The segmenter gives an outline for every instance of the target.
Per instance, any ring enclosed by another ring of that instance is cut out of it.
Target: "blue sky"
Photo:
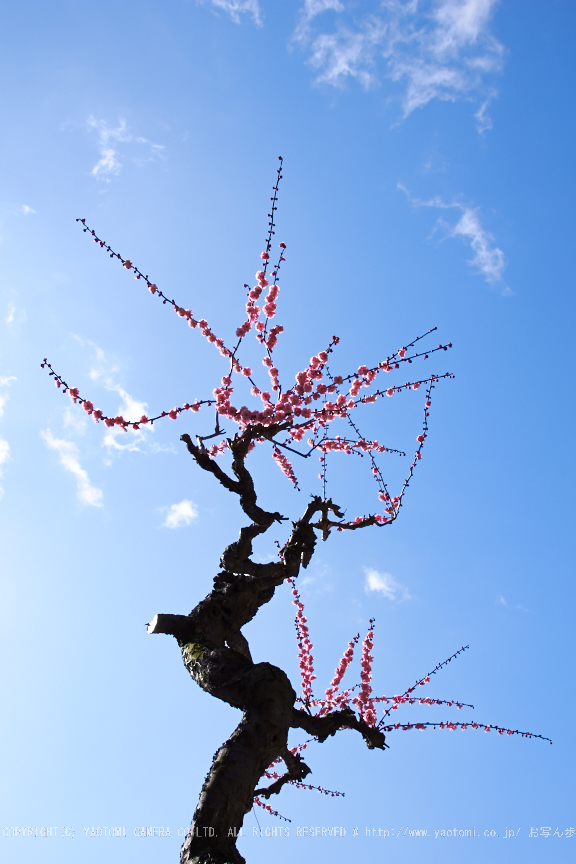
[[[574,276],[572,267],[575,8],[566,0],[543,4],[485,0],[293,0],[204,0],[22,3],[3,4],[0,67],[3,85],[0,214],[0,432],[2,580],[3,771],[0,786],[2,828],[57,826],[55,838],[1,837],[2,857],[14,864],[36,860],[64,863],[178,860],[178,827],[188,827],[212,754],[238,723],[237,712],[200,692],[188,677],[173,639],[147,636],[144,625],[157,612],[187,613],[209,590],[221,553],[243,523],[237,503],[191,462],[178,436],[211,432],[212,414],[203,412],[128,433],[94,424],[55,387],[39,365],[45,355],[62,377],[109,415],[139,416],[210,396],[227,367],[217,353],[82,233],[74,219],[82,218],[117,251],[226,338],[242,321],[245,291],[259,265],[278,156],[284,157],[276,239],[287,243],[277,318],[285,327],[276,354],[287,381],[337,334],[341,340],[330,366],[336,374],[372,365],[434,326],[428,345],[453,342],[414,372],[455,373],[435,389],[427,443],[398,520],[389,528],[337,534],[321,545],[299,584],[314,644],[318,690],[322,693],[349,639],[376,617],[374,688],[389,695],[401,692],[464,644],[471,648],[432,679],[427,696],[471,702],[476,708],[405,707],[399,720],[475,720],[542,734],[555,743],[468,731],[393,732],[386,753],[372,753],[350,732],[306,751],[312,783],[347,794],[341,799],[288,788],[272,804],[291,824],[249,813],[243,830],[290,825],[290,838],[241,840],[248,862],[349,861],[351,855],[393,855],[398,862],[566,862],[576,818],[569,768],[574,756],[571,724],[573,633],[573,364]],[[246,629],[254,657],[280,664],[298,684],[291,595],[286,586]],[[361,415],[364,433],[410,453],[421,427],[422,391],[379,402]],[[253,462],[262,502],[295,520],[319,489],[317,462],[298,460],[299,494],[264,452]],[[328,492],[353,517],[379,505],[366,464],[334,455],[329,464]],[[346,838],[298,839],[296,826],[345,826]],[[382,467],[394,491],[401,485],[407,461],[390,455]],[[85,828],[126,827],[127,838],[85,836]],[[170,837],[134,837],[141,826],[170,828]],[[477,839],[435,836],[435,832],[475,828]],[[264,561],[274,554],[273,536],[255,550]],[[365,837],[365,828],[391,831],[387,838]],[[405,828],[428,830],[426,839],[404,836]],[[259,362],[249,346],[243,362]]]

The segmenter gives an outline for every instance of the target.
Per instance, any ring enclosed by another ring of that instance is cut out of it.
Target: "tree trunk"
[[[199,664],[185,660],[194,678],[202,677],[206,686],[206,676],[220,678],[220,698],[226,693],[226,701],[243,703],[243,718],[233,734],[219,749],[203,786],[192,824],[181,851],[181,864],[244,864],[244,859],[236,849],[236,838],[242,826],[245,814],[252,809],[254,793],[259,780],[266,768],[285,752],[296,695],[285,673],[267,662],[253,665],[237,679],[238,663],[231,662],[232,677],[237,681],[223,682],[222,658],[213,657],[218,667],[215,677],[206,667],[211,661],[203,656],[201,665],[205,667],[200,677],[191,667]]]
[[[253,522],[240,530],[239,539],[225,549],[220,562],[222,571],[215,576],[213,590],[187,615],[157,614],[148,626],[148,632],[169,634],[177,638],[186,667],[194,681],[209,694],[243,711],[242,720],[232,735],[219,749],[204,783],[190,829],[181,851],[181,864],[246,864],[235,846],[246,813],[251,810],[257,785],[265,770],[279,757],[285,761],[288,771],[270,786],[257,792],[267,798],[280,791],[285,782],[302,780],[311,770],[287,749],[289,727],[302,728],[322,741],[344,727],[353,728],[361,733],[369,747],[384,749],[384,735],[356,717],[349,708],[319,717],[294,708],[296,695],[285,672],[269,663],[253,664],[248,643],[241,630],[273,596],[276,588],[289,578],[297,578],[301,566],[307,567],[314,551],[316,541],[315,528],[326,539],[333,524],[327,516],[330,511],[340,520],[343,515],[333,501],[312,497],[301,519],[293,523],[290,537],[280,551],[278,561],[262,564],[251,560],[253,540],[284,519],[279,512],[266,512],[258,506],[252,478],[243,463],[254,438],[272,436],[284,428],[278,425],[270,428],[252,426],[243,435],[228,441],[233,456],[232,469],[236,479],[229,477],[208,454],[201,441],[196,446],[187,434],[181,438],[200,467],[214,474],[224,487],[239,495],[241,507]],[[311,522],[317,513],[323,514],[319,522]]]

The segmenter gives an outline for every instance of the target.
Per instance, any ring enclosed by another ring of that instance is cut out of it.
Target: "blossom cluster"
[[[322,787],[295,780],[287,780],[288,783],[299,789],[305,789],[311,791],[317,791],[321,794],[331,797],[345,797],[345,793],[326,789]],[[275,770],[270,770],[276,765],[284,760],[283,757],[277,757],[263,773],[264,778],[276,780],[282,776]],[[289,749],[294,756],[299,752],[307,748],[309,742],[316,739],[311,739]],[[264,806],[258,797],[256,796],[253,800],[261,806]],[[280,815],[268,807],[264,807],[273,815]],[[280,818],[287,818],[280,816]]]
[[[185,403],[180,407],[175,407],[168,412],[164,411],[153,417],[142,415],[139,419],[127,420],[121,415],[113,417],[104,414],[102,410],[95,408],[93,402],[80,396],[79,389],[68,385],[61,376],[57,374],[45,357],[40,367],[49,369],[49,375],[54,378],[55,386],[65,394],[67,393],[71,401],[75,404],[80,404],[84,411],[97,423],[101,421],[108,427],[118,427],[125,431],[132,429],[136,431],[142,426],[151,425],[157,420],[166,417],[175,420],[184,411],[191,411],[196,414],[203,405],[213,405],[215,400],[196,400],[192,403]]]
[[[473,705],[455,699],[447,700],[412,695],[417,687],[430,683],[433,676],[468,649],[469,645],[463,646],[428,672],[402,693],[389,697],[385,695],[372,697],[372,680],[374,619],[370,619],[367,633],[362,644],[360,683],[339,694],[339,686],[352,661],[355,647],[359,638],[358,634],[349,643],[335,671],[333,678],[322,699],[313,699],[310,686],[313,665],[307,620],[304,614],[304,606],[293,580],[289,579],[297,608],[296,624],[303,695],[301,699],[309,709],[318,708],[318,717],[341,708],[354,706],[360,718],[370,726],[375,726],[377,722],[377,704],[388,705],[377,727],[385,732],[400,729],[423,729],[427,726],[451,729],[484,728],[487,732],[494,728],[501,734],[519,734],[525,737],[549,739],[533,733],[524,733],[503,727],[472,722],[420,723],[397,723],[385,725],[385,719],[392,710],[397,710],[403,705],[417,705],[455,707],[460,710],[464,707],[474,709]],[[359,687],[359,694],[351,698],[351,693]]]
[[[403,695],[397,695],[391,697],[383,696],[374,698],[372,702],[382,702],[386,704],[392,701],[391,710],[397,710],[401,704],[438,705],[445,705],[448,707],[456,706],[456,708],[461,709],[464,707],[475,708],[472,704],[461,702],[454,700],[442,700],[429,697],[419,698],[410,697]]]
[[[333,678],[325,692],[325,697],[321,708],[319,714],[327,713],[331,710],[348,704],[350,691],[346,691],[338,693],[339,686],[353,658],[355,647],[360,637],[358,633],[349,643],[340,661],[335,670]]]
[[[538,738],[552,742],[545,736],[496,725],[485,724],[474,721],[456,722],[451,720],[439,722],[428,721],[384,723],[391,710],[398,710],[401,705],[418,705],[455,707],[460,710],[465,707],[473,709],[473,705],[461,701],[412,696],[417,686],[424,686],[431,682],[431,677],[468,649],[469,645],[463,646],[401,693],[390,697],[384,696],[372,697],[372,680],[374,619],[370,619],[367,633],[362,644],[360,683],[343,692],[338,692],[341,683],[353,659],[354,651],[359,639],[359,633],[350,641],[335,670],[334,675],[323,699],[314,699],[312,693],[312,681],[316,678],[313,667],[312,644],[302,601],[293,579],[289,577],[293,602],[297,609],[295,620],[298,648],[299,667],[302,684],[302,696],[297,700],[304,703],[308,711],[317,708],[317,716],[323,716],[334,710],[354,706],[360,719],[370,726],[377,726],[383,732],[416,730],[424,731],[427,727],[451,730],[484,729],[485,733],[494,730],[500,735],[519,735],[525,738]],[[288,781],[297,788],[315,790],[326,795],[334,796],[345,794],[328,790],[298,781]],[[276,780],[280,776],[273,767],[283,759],[278,756],[264,773],[265,778]],[[389,706],[378,724],[376,710],[377,703]],[[293,755],[307,748],[310,740],[289,749]],[[270,807],[255,799],[255,803],[265,807],[272,815],[280,815]],[[359,687],[359,694],[352,698],[351,693]]]
[[[368,632],[363,641],[361,663],[361,671],[360,675],[361,683],[360,694],[352,699],[352,703],[356,705],[360,717],[370,726],[375,726],[377,717],[374,707],[374,701],[371,697],[372,689],[371,683],[372,677],[372,665],[374,658],[371,652],[373,648],[373,641],[374,619],[370,619]]]
[[[320,793],[330,797],[345,797],[345,793],[337,791],[327,790],[322,787],[304,783],[296,781],[290,781],[290,784],[300,789],[306,789],[312,791],[314,790]]]
[[[309,632],[307,624],[307,619],[304,614],[304,605],[297,590],[293,579],[286,580],[292,585],[292,594],[294,598],[293,603],[297,609],[295,620],[295,625],[297,636],[299,666],[302,685],[302,700],[305,704],[309,704],[312,697],[312,682],[317,678],[314,674],[313,659],[312,651],[313,645],[309,638]]]
[[[494,730],[500,735],[519,735],[524,738],[537,738],[548,741],[553,744],[550,738],[538,734],[514,730],[496,725],[491,725],[475,722],[462,722],[444,721],[442,722],[429,722],[407,723],[403,724],[397,723],[381,727],[383,731],[387,732],[399,729],[406,731],[413,729],[424,731],[428,727],[447,729],[453,731],[460,729],[464,731],[469,728],[476,729],[482,729],[487,733]]]
[[[55,378],[56,384],[97,421],[129,431],[165,417],[175,420],[188,409],[196,412],[203,406],[215,406],[218,417],[237,425],[241,435],[245,433],[258,443],[271,442],[273,459],[288,479],[298,488],[296,473],[287,453],[292,452],[305,459],[318,449],[324,498],[326,494],[326,459],[328,454],[343,453],[347,455],[368,456],[384,512],[340,522],[337,530],[354,529],[370,525],[386,526],[398,517],[403,498],[427,436],[427,426],[432,390],[440,379],[453,377],[451,373],[438,374],[372,389],[379,376],[399,370],[402,364],[411,364],[417,359],[426,360],[437,351],[447,351],[453,344],[449,342],[421,351],[419,343],[434,332],[433,328],[401,347],[374,366],[363,364],[347,375],[332,375],[328,364],[339,339],[334,335],[327,347],[311,357],[307,365],[295,374],[291,387],[281,383],[280,371],[273,358],[273,352],[283,328],[281,324],[268,325],[275,319],[279,295],[279,270],[285,259],[286,243],[278,243],[278,261],[270,270],[279,183],[282,177],[282,161],[280,157],[269,215],[268,232],[253,286],[245,285],[247,292],[244,320],[236,330],[237,344],[229,345],[216,334],[205,318],[201,318],[169,296],[129,258],[123,257],[81,219],[76,220],[98,246],[105,250],[167,307],[172,307],[178,318],[200,333],[228,363],[229,368],[213,391],[212,398],[199,400],[163,411],[153,417],[127,418],[106,414],[56,374],[45,358],[42,364]],[[417,391],[426,386],[423,428],[417,438],[417,447],[402,488],[397,495],[390,495],[376,459],[378,455],[394,453],[404,456],[403,451],[363,436],[350,416],[355,409],[408,390]],[[254,332],[259,346],[265,350],[262,362],[267,378],[263,386],[255,370],[241,362],[239,352],[243,340],[250,331]],[[236,398],[237,382],[249,382],[251,395],[259,400],[259,405],[250,407]],[[353,432],[352,436],[331,435],[331,425],[336,421],[346,421]],[[223,445],[211,447],[207,454],[214,459],[227,448]],[[273,434],[253,435],[252,427],[273,428]],[[298,448],[306,440],[309,450]]]
[[[273,457],[275,462],[279,465],[281,469],[292,482],[297,490],[299,489],[297,480],[291,464],[285,455],[281,453],[277,446],[273,446]]]
[[[445,660],[439,663],[429,672],[424,676],[416,681],[414,685],[407,688],[404,693],[393,697],[391,706],[385,711],[384,716],[380,722],[383,723],[386,716],[388,716],[391,710],[397,710],[398,706],[403,703],[414,704],[411,695],[417,686],[423,686],[431,681],[431,676],[434,675],[462,653],[469,649],[469,645],[463,646]],[[420,704],[451,704],[440,700],[433,700],[426,699],[422,700],[418,700]],[[456,702],[458,708],[465,704]],[[389,701],[384,697],[382,701]],[[474,707],[467,704],[466,707]]]
[[[254,803],[265,810],[270,813],[270,815],[274,816],[288,822],[292,822],[289,818],[285,817],[275,810],[268,804],[264,802],[263,803],[257,795],[253,800]]]

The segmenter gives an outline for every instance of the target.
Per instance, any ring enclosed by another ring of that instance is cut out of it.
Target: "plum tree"
[[[241,864],[244,860],[236,846],[237,835],[254,802],[278,815],[266,802],[289,782],[300,787],[310,771],[301,755],[303,747],[288,747],[289,729],[301,729],[320,743],[344,728],[357,731],[369,749],[385,749],[385,733],[397,728],[492,728],[482,724],[386,723],[391,711],[403,703],[442,704],[441,700],[417,698],[414,690],[465,649],[466,645],[400,695],[388,698],[371,695],[373,619],[362,645],[360,684],[347,690],[339,690],[359,637],[350,642],[322,699],[314,698],[312,645],[295,579],[310,562],[319,536],[326,542],[332,532],[387,527],[395,522],[427,437],[432,393],[439,379],[452,377],[451,373],[435,374],[403,383],[378,386],[379,381],[405,365],[451,348],[450,342],[422,351],[420,345],[436,328],[406,344],[373,367],[362,365],[347,375],[332,374],[330,363],[339,340],[336,336],[296,374],[294,383],[284,386],[272,355],[284,327],[271,323],[276,316],[280,273],[286,246],[280,242],[276,264],[271,267],[278,189],[283,170],[280,158],[270,209],[267,239],[254,286],[248,288],[244,318],[231,345],[215,335],[208,323],[164,294],[131,260],[122,258],[81,219],[77,220],[94,241],[148,286],[148,290],[192,329],[197,329],[218,351],[229,367],[210,397],[167,410],[154,417],[129,418],[108,416],[57,374],[45,357],[43,364],[59,388],[97,422],[128,430],[203,408],[215,410],[215,432],[195,438],[183,433],[181,439],[195,463],[236,497],[247,522],[234,542],[223,551],[211,591],[188,615],[157,613],[147,626],[150,634],[169,634],[177,640],[189,676],[207,693],[243,711],[240,723],[216,754],[205,781],[181,855],[182,864]],[[263,564],[253,559],[253,541],[287,519],[280,512],[265,510],[258,503],[254,480],[246,461],[254,447],[269,448],[274,461],[296,487],[298,482],[291,458],[319,456],[322,494],[312,496],[279,548],[277,560]],[[423,424],[417,435],[415,451],[404,481],[396,495],[391,495],[377,460],[382,453],[399,452],[361,435],[354,413],[360,408],[407,390],[414,391],[424,389]],[[295,600],[302,692],[298,697],[285,671],[268,662],[254,663],[242,629],[288,580]],[[327,495],[326,464],[329,453],[367,456],[381,511],[347,520],[341,507]],[[268,381],[267,389],[258,384],[259,376],[240,361],[244,341],[250,332],[255,335]],[[235,390],[248,385],[257,407],[233,404]],[[234,424],[236,433],[227,436],[220,423]],[[273,767],[285,763],[285,772],[279,775]],[[495,727],[502,734],[519,732]],[[260,788],[262,777],[273,781]],[[376,710],[386,708],[379,722]],[[227,457],[229,468],[221,467]]]

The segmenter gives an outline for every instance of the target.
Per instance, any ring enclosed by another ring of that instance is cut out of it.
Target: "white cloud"
[[[380,572],[373,568],[364,568],[366,579],[365,588],[366,592],[376,592],[380,593],[387,599],[392,601],[399,600],[405,601],[412,599],[407,589],[395,580],[391,574],[386,572]]]
[[[9,300],[8,307],[8,311],[6,316],[4,320],[6,324],[10,324],[14,321],[15,313],[15,306],[13,302]]]
[[[87,344],[94,350],[96,357],[96,364],[90,369],[89,376],[92,381],[101,383],[109,391],[117,393],[122,400],[116,411],[114,416],[121,415],[125,420],[133,422],[138,421],[143,414],[147,414],[147,403],[136,400],[120,385],[115,381],[113,377],[117,370],[109,361],[101,348],[94,343],[76,336],[77,341],[83,346]],[[135,430],[131,429],[127,431],[120,427],[104,427],[105,431],[102,444],[109,451],[142,451],[140,446],[146,439],[148,434],[154,431],[153,426],[147,425]],[[91,396],[91,401],[96,402],[95,398]],[[104,413],[109,415],[109,411],[105,409]],[[102,405],[95,405],[103,410]]]
[[[148,155],[135,156],[134,161],[137,166],[141,167],[155,158],[163,156],[163,152],[165,148],[164,145],[156,144],[143,137],[137,137],[134,139],[135,143],[146,145],[149,148]]]
[[[97,134],[100,154],[100,158],[93,168],[91,173],[95,176],[102,178],[109,182],[111,177],[118,174],[123,166],[118,154],[118,144],[134,144],[147,145],[147,156],[135,156],[134,161],[140,166],[160,155],[164,149],[163,145],[154,144],[144,137],[134,137],[128,130],[125,119],[120,119],[116,128],[110,127],[104,119],[97,120],[94,116],[90,116],[87,121],[88,128]]]
[[[504,254],[500,248],[493,245],[493,236],[483,228],[479,221],[478,210],[462,206],[462,216],[454,227],[449,229],[449,236],[455,237],[459,236],[471,245],[474,255],[468,263],[479,270],[490,284],[494,284],[502,281],[506,265]]]
[[[48,448],[54,450],[58,453],[61,465],[67,471],[73,474],[76,480],[78,498],[84,504],[102,507],[103,491],[91,485],[87,472],[80,466],[78,447],[72,442],[55,438],[49,429],[39,432]]]
[[[347,10],[339,0],[306,0],[293,39],[309,51],[309,63],[320,71],[317,80],[341,87],[347,77],[358,79],[365,89],[378,83],[378,62],[382,65],[383,75],[403,86],[402,105],[404,118],[434,99],[452,101],[481,97],[486,90],[483,78],[501,70],[503,48],[489,32],[490,19],[498,0],[382,0],[379,10],[358,17],[358,4],[346,15]],[[334,32],[312,32],[313,19],[328,8],[339,14]],[[489,98],[477,113],[479,131],[487,131],[491,122],[485,113]],[[492,89],[490,99],[496,94]]]
[[[93,349],[96,358],[96,362],[105,366],[108,362],[105,353],[98,345],[90,340],[85,340],[77,335],[73,337],[83,346],[87,344]],[[90,373],[90,377],[94,379],[98,378],[101,373],[102,375],[102,370],[100,369],[93,368]]]
[[[24,215],[32,215],[36,213],[34,209],[29,206],[25,204],[21,206],[21,213]]]
[[[146,440],[146,432],[153,431],[153,427],[147,425],[135,430],[131,429],[127,431],[119,427],[106,427],[102,445],[110,450],[135,452],[141,450],[139,444]],[[106,389],[117,392],[122,399],[115,416],[121,415],[126,421],[138,421],[141,416],[146,413],[147,404],[134,399],[119,385],[113,383],[109,378],[103,382]]]
[[[321,594],[333,591],[332,568],[321,559],[313,560],[306,571],[305,575],[299,576],[298,583],[301,588],[305,587],[317,594]]]
[[[100,158],[93,168],[91,173],[95,175],[102,174],[100,175],[118,174],[123,164],[117,159],[115,150],[110,147],[102,147],[100,152],[101,154]]]
[[[126,125],[125,121],[121,119],[117,128],[115,129],[109,127],[104,120],[96,120],[93,116],[89,116],[87,123],[89,128],[97,132],[100,152],[100,159],[93,168],[91,173],[94,175],[103,175],[118,174],[122,167],[122,164],[117,157],[116,151],[112,145],[112,143],[131,141],[130,137],[126,132]]]
[[[69,406],[64,410],[63,421],[63,427],[70,429],[77,434],[81,435],[85,433],[87,424],[86,419],[78,410],[78,406]]]
[[[506,265],[506,260],[502,249],[494,244],[494,238],[492,234],[482,227],[479,215],[479,209],[457,202],[446,203],[440,196],[427,200],[413,198],[402,184],[398,183],[398,187],[404,191],[410,202],[415,206],[436,208],[444,210],[453,209],[460,210],[461,216],[455,224],[451,225],[443,219],[439,219],[433,233],[440,228],[444,230],[446,238],[459,237],[471,247],[474,254],[468,263],[479,271],[490,284],[501,284],[503,293],[512,293],[503,281],[503,276]]]
[[[240,23],[240,15],[244,13],[250,14],[256,24],[260,26],[262,22],[258,0],[197,0],[198,5],[208,2],[217,9],[227,12],[235,23]]]
[[[107,427],[103,440],[103,445],[111,450],[128,451],[140,451],[139,444],[145,440],[146,436],[145,432],[149,432],[154,428],[147,425],[141,427],[137,430],[131,430],[127,432],[118,427]],[[137,401],[121,386],[106,378],[103,382],[106,389],[116,392],[120,395],[122,401],[117,411],[126,421],[138,421],[141,416],[147,413],[147,403]],[[119,442],[126,439],[126,443]]]
[[[17,380],[14,376],[7,376],[3,377],[0,377],[0,388],[8,388],[11,384],[13,382]],[[0,392],[0,419],[3,415],[4,411],[4,407],[8,399],[8,393],[4,393]]]
[[[493,89],[474,115],[477,123],[478,133],[483,134],[487,131],[493,128],[493,122],[491,118],[487,113],[487,109],[490,103],[497,94]]]
[[[323,12],[330,10],[339,12],[344,10],[344,6],[341,0],[304,0],[304,5],[302,11],[302,16],[309,21]]]
[[[509,609],[514,608],[518,611],[525,613],[529,612],[529,610],[521,604],[516,604],[513,608],[501,594],[498,598],[498,603]]]
[[[179,452],[172,442],[167,445],[158,443],[154,441],[148,442],[148,451],[151,453],[165,453],[178,454]]]
[[[8,441],[0,437],[0,479],[2,478],[3,472],[3,467],[10,459],[10,447]],[[16,378],[12,376],[0,377],[0,388],[8,388]],[[4,413],[4,407],[8,399],[8,393],[2,392],[0,389],[0,419]],[[4,489],[0,485],[0,498],[2,498],[4,494]]]
[[[13,382],[17,380],[14,376],[6,376],[4,377],[0,377],[0,417],[1,419],[4,413],[4,408],[8,399],[8,392],[1,392],[10,386]],[[3,475],[3,467],[10,459],[10,447],[8,441],[0,437],[0,480]],[[0,498],[2,498],[4,494],[4,490],[2,486],[0,486]]]
[[[300,13],[300,19],[293,37],[295,41],[306,41],[309,34],[309,28],[312,20],[322,13],[328,11],[342,12],[345,8],[340,0],[305,0]]]
[[[361,33],[342,28],[338,34],[321,34],[314,40],[310,61],[314,67],[321,70],[317,78],[317,82],[324,82],[341,87],[347,75],[357,79],[367,89],[377,83],[377,78],[374,70],[376,50],[382,41],[385,28],[377,19],[366,23]]]
[[[4,439],[0,438],[0,479],[3,474],[3,467],[10,459],[10,448],[8,442]],[[0,500],[4,494],[4,490],[2,486],[0,486]]]
[[[189,525],[192,521],[198,517],[198,510],[189,499],[183,499],[182,501],[169,507],[163,526],[171,529],[175,529],[185,525]]]

